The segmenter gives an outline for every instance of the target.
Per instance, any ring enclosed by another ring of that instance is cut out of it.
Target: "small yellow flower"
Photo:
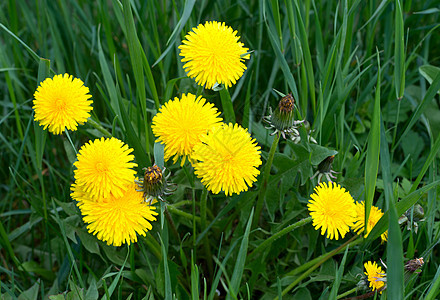
[[[34,94],[33,108],[35,112],[34,119],[51,132],[55,134],[60,134],[66,129],[75,131],[78,124],[84,124],[90,115],[89,113],[92,109],[92,105],[91,95],[88,94],[89,90],[80,79],[71,77],[71,75],[65,74],[63,75],[56,75],[52,78],[45,79],[39,86]]]
[[[248,190],[248,186],[251,186],[260,172],[257,168],[262,164],[261,160],[260,149],[255,140],[251,138],[249,132],[237,124],[233,125],[230,123],[229,125],[223,124],[214,128],[207,134],[201,137],[201,142],[194,147],[193,158],[199,162],[194,163],[195,173],[202,181],[206,188],[216,194],[223,190],[227,196]]]
[[[78,201],[77,205],[80,209],[89,232],[97,236],[97,238],[105,242],[109,245],[118,246],[137,242],[137,234],[145,236],[147,231],[152,229],[151,222],[156,220],[157,213],[154,206],[151,206],[144,202],[143,193],[136,191],[136,184],[133,182],[127,185],[126,191],[119,197],[114,197],[111,193],[108,198],[91,199],[88,193],[84,192],[81,187],[76,184],[72,184],[72,198]]]
[[[356,205],[356,214],[357,214],[355,223],[352,227],[353,231],[354,231],[359,235],[364,232],[365,224],[365,202],[357,202]],[[373,206],[371,208],[367,226],[367,234],[364,236],[367,237],[376,224],[380,219],[384,215],[380,208]],[[388,231],[385,231],[381,236],[382,243],[383,242],[387,241],[387,237]]]
[[[340,234],[342,239],[353,224],[356,216],[356,207],[353,199],[347,191],[336,183],[330,182],[329,184],[324,182],[315,187],[315,193],[309,196],[313,199],[309,200],[308,209],[312,218],[314,226],[317,231],[321,227],[321,233],[323,236],[327,230],[327,238],[338,240]]]
[[[170,157],[174,156],[173,161],[176,162],[179,156],[182,156],[182,166],[188,156],[189,159],[194,147],[200,140],[200,137],[213,127],[223,120],[218,117],[220,114],[212,103],[206,102],[206,100],[200,96],[196,99],[195,95],[188,93],[187,95],[183,94],[181,99],[177,98],[169,101],[162,106],[152,120],[152,130],[155,136],[158,137],[158,141],[165,144],[164,155],[166,162]]]
[[[376,262],[371,262],[369,261],[364,264],[366,271],[364,274],[367,275],[369,283],[369,287],[371,287],[373,291],[378,290],[381,294],[384,286],[385,286],[386,278],[385,273],[380,266],[378,266]]]
[[[135,157],[130,153],[134,151],[121,141],[113,137],[109,139],[102,138],[91,141],[82,146],[78,153],[77,160],[74,164],[77,168],[74,172],[77,185],[81,187],[85,192],[89,194],[91,199],[106,198],[112,195],[115,197],[121,197],[126,189],[128,184],[134,182],[136,172],[132,168],[138,164],[131,162]]]
[[[180,56],[183,56],[182,60],[185,64],[183,67],[190,78],[195,78],[197,84],[203,86],[205,85],[207,89],[211,89],[216,83],[225,85],[228,87],[232,86],[243,74],[246,67],[244,63],[244,59],[249,59],[250,55],[246,54],[248,50],[243,43],[239,42],[240,37],[236,35],[238,33],[231,28],[223,23],[215,21],[209,22],[208,20],[204,25],[200,24],[186,35],[179,48],[181,51]]]

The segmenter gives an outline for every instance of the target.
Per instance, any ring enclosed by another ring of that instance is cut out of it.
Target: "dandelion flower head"
[[[179,156],[183,156],[181,164],[183,165],[187,157],[190,157],[194,147],[200,140],[201,136],[223,120],[218,117],[220,114],[211,102],[210,103],[200,96],[196,98],[195,95],[188,93],[187,95],[183,94],[181,99],[177,98],[169,101],[162,106],[152,120],[152,129],[155,136],[158,137],[158,141],[165,145],[164,156],[166,162],[170,157],[174,156],[173,161],[176,162]]]
[[[84,222],[87,223],[87,228],[89,232],[97,236],[97,238],[105,242],[109,245],[118,246],[137,242],[137,234],[145,236],[147,231],[152,229],[151,222],[156,220],[157,213],[154,206],[149,205],[144,202],[143,193],[135,190],[136,186],[134,182],[129,184],[127,188],[120,197],[116,197],[111,194],[106,198],[91,199],[87,193],[83,191],[81,187],[76,184],[72,184],[72,198],[79,202],[77,204],[80,209]]]
[[[216,194],[223,190],[226,195],[230,195],[248,190],[248,186],[251,186],[260,172],[257,168],[261,165],[261,161],[260,148],[247,130],[236,124],[230,124],[223,124],[216,127],[211,131],[202,137],[201,142],[194,147],[193,158],[198,162],[194,164],[195,172],[206,188]]]
[[[353,231],[354,231],[359,235],[364,232],[365,224],[365,202],[364,201],[356,203],[356,218],[355,223],[352,227]],[[381,209],[374,206],[371,207],[369,218],[367,225],[367,232],[365,237],[367,237],[376,224],[380,219],[384,215]],[[388,231],[385,231],[381,236],[382,243],[388,240],[387,239]]]
[[[355,220],[356,214],[356,207],[353,199],[349,193],[342,187],[335,183],[331,182],[328,184],[324,182],[315,187],[315,193],[312,194],[307,206],[313,221],[313,225],[317,231],[321,227],[321,234],[324,235],[327,230],[327,238],[338,240],[340,234],[343,239]]]
[[[246,67],[244,63],[244,59],[249,59],[250,55],[246,54],[248,50],[243,43],[239,42],[240,37],[236,35],[238,33],[224,23],[214,21],[209,21],[204,24],[200,24],[187,34],[179,47],[185,71],[190,78],[195,78],[197,84],[210,89],[217,83],[226,85],[228,87],[232,86],[243,74]]]
[[[382,294],[382,290],[385,285],[385,273],[380,266],[378,266],[376,262],[371,262],[369,261],[364,264],[365,271],[364,274],[367,275],[369,283],[369,287],[371,287],[373,291],[377,290],[381,292]]]
[[[39,86],[34,94],[33,108],[35,112],[34,119],[51,132],[55,134],[60,134],[66,129],[76,131],[78,124],[84,124],[90,115],[92,101],[88,89],[80,79],[74,78],[66,73],[63,75],[56,75],[52,78],[45,79]]]
[[[82,146],[77,156],[77,160],[74,164],[77,169],[74,172],[77,185],[81,187],[85,192],[89,194],[91,199],[106,198],[112,195],[115,197],[122,197],[126,189],[128,184],[134,182],[136,172],[132,168],[138,164],[131,162],[135,157],[130,153],[134,151],[121,141],[113,137],[107,138],[96,139]]]

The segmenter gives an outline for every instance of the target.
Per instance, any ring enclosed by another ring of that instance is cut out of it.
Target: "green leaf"
[[[402,8],[400,0],[395,0],[395,36],[394,67],[395,65],[394,73],[396,96],[399,100],[403,97],[405,85],[405,65],[404,26]]]
[[[367,230],[366,227],[368,223],[367,221],[369,217],[370,211],[373,201],[375,190],[378,171],[379,162],[380,144],[380,117],[381,113],[380,108],[380,96],[381,70],[380,66],[379,53],[377,53],[378,69],[376,90],[375,94],[374,107],[372,119],[371,127],[368,139],[367,148],[365,167],[365,231]]]
[[[335,280],[333,281],[333,285],[328,299],[337,299],[337,295],[344,271],[344,267],[348,252],[349,246],[347,246],[340,264],[340,266],[337,271],[335,276]]]
[[[229,287],[229,292],[226,299],[231,299],[231,292],[234,299],[237,299],[236,295],[238,294],[241,282],[243,275],[244,268],[247,256],[247,252],[249,240],[249,235],[253,218],[254,210],[253,207],[242,240],[235,264],[234,269],[231,279],[231,284]]]

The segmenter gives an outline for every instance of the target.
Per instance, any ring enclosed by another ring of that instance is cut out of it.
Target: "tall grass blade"
[[[379,53],[377,52],[378,69],[377,76],[377,80],[374,103],[374,107],[371,125],[371,129],[369,134],[365,167],[365,232],[367,232],[367,227],[370,211],[373,201],[375,190],[379,164],[380,142],[380,103],[381,91],[380,87],[381,81],[381,73]]]
[[[395,0],[395,38],[394,61],[394,76],[395,82],[396,96],[398,100],[402,99],[404,93],[405,83],[405,57],[404,34],[404,24],[403,17],[402,8],[400,0]]]
[[[254,209],[252,208],[243,238],[240,247],[231,280],[231,285],[229,288],[229,292],[233,294],[232,298],[238,298],[234,296],[237,295],[239,291],[240,285],[242,278],[245,264],[247,256],[247,252],[249,240],[249,235],[253,219]],[[226,298],[227,300],[232,299],[230,293]]]

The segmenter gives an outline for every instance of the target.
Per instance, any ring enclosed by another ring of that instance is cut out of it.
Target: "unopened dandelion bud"
[[[282,98],[278,105],[278,107],[273,114],[271,121],[275,128],[279,130],[285,130],[295,125],[294,112],[294,105],[295,101],[291,93]]]

